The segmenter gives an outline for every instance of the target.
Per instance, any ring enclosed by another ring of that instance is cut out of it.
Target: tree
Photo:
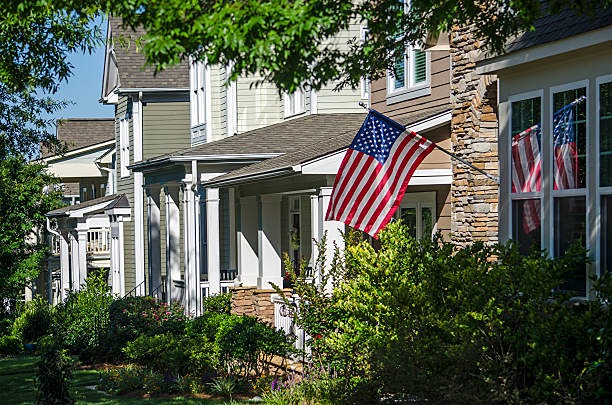
[[[398,52],[402,52],[407,44],[421,41],[428,35],[450,30],[454,24],[474,24],[477,35],[487,39],[488,46],[495,52],[502,51],[506,40],[522,30],[532,29],[534,21],[544,13],[558,11],[568,6],[580,13],[594,13],[598,8],[610,5],[610,0],[551,0],[544,2],[537,0],[442,0],[434,2],[427,0],[410,0],[410,9],[405,11],[401,1],[395,0],[362,1],[340,0],[248,0],[238,1],[216,0],[127,0],[118,2],[108,2],[108,10],[123,17],[125,22],[132,26],[142,26],[147,32],[143,41],[143,51],[149,63],[157,64],[158,68],[164,68],[188,57],[223,65],[233,64],[232,80],[241,74],[257,74],[274,83],[281,89],[291,92],[304,85],[318,89],[325,84],[334,82],[341,86],[357,86],[362,76],[375,79],[383,76],[386,69],[391,67]],[[351,22],[368,25],[368,41],[354,39],[347,50],[343,51],[331,46],[329,40],[348,27]]]
[[[28,163],[23,156],[10,156],[0,160],[0,297],[5,298],[20,296],[29,281],[38,276],[39,270],[39,264],[46,251],[46,245],[37,240],[34,230],[43,228],[45,224],[45,213],[57,207],[60,202],[61,195],[58,191],[44,192],[48,185],[54,183],[53,178],[44,171],[44,165],[36,163]]]
[[[75,2],[60,0],[28,0],[22,1],[8,0],[3,2],[0,24],[0,137],[0,298],[15,298],[23,293],[24,286],[38,275],[41,261],[46,245],[39,243],[34,232],[43,228],[45,223],[45,213],[59,205],[60,201],[58,192],[44,193],[43,189],[56,181],[44,171],[44,165],[28,162],[26,157],[32,156],[38,151],[40,144],[57,149],[51,120],[44,117],[54,114],[67,103],[52,98],[59,85],[70,77],[73,67],[69,60],[70,53],[78,51],[90,53],[101,40],[100,29],[93,24],[94,18],[100,13],[96,7],[89,7],[83,2]]]

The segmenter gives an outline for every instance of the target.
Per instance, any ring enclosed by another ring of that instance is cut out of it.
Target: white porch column
[[[333,259],[335,247],[336,245],[342,252],[344,249],[344,240],[342,236],[342,233],[345,228],[344,223],[337,221],[326,221],[325,217],[328,208],[333,187],[321,187],[318,194],[319,198],[318,211],[320,235],[321,237],[326,233],[326,241],[325,264],[328,269],[330,267]],[[327,287],[331,288],[331,284]]]
[[[214,295],[219,294],[221,290],[220,259],[220,233],[219,210],[219,188],[206,188],[206,218],[207,258],[207,263],[209,286],[209,294]]]
[[[281,195],[271,195],[263,195],[260,197],[259,210],[259,218],[260,220],[258,232],[259,272],[257,283],[258,287],[262,289],[272,289],[271,282],[282,288],[283,278],[281,272],[281,227],[280,223],[281,209]]]
[[[110,215],[111,225],[111,260],[112,284],[112,293],[121,296],[125,295],[124,257],[123,230],[123,217],[116,215]]]
[[[71,287],[70,272],[70,262],[69,239],[69,234],[61,231],[60,244],[60,298],[62,302],[67,298],[67,291],[69,291]]]
[[[83,218],[83,222],[79,222],[77,225],[78,243],[78,260],[79,266],[78,270],[79,276],[79,287],[86,283],[85,282],[87,277],[87,236],[88,226]]]
[[[311,256],[310,260],[309,265],[315,272],[317,271],[316,266],[318,255],[319,253],[317,243],[321,237],[321,233],[319,219],[319,196],[315,194],[310,196],[311,211],[311,231],[312,235],[311,242]],[[320,275],[316,279],[320,281]]]
[[[237,233],[237,243],[238,269],[240,281],[243,286],[257,286],[259,271],[258,232],[258,207],[256,197],[244,197],[240,198],[240,214],[239,229]]]
[[[195,194],[190,182],[182,185],[183,197],[182,201],[183,205],[184,233],[185,269],[184,268],[185,280],[185,311],[194,315],[199,315],[199,305],[200,301],[198,292],[200,289],[200,285],[198,272],[197,243],[197,223],[195,201]]]
[[[78,238],[75,230],[69,233],[70,249],[70,290],[75,291],[80,289],[79,264],[79,253]]]
[[[182,300],[182,292],[178,289],[174,287],[174,280],[180,280],[180,216],[178,204],[178,185],[164,186],[166,209],[166,253],[167,285],[167,298],[169,302]]]
[[[161,298],[161,288],[159,288],[162,282],[161,273],[161,254],[160,200],[160,194],[161,186],[156,187],[149,187],[146,189],[147,197],[147,204],[148,250],[149,294],[157,289],[157,298]]]

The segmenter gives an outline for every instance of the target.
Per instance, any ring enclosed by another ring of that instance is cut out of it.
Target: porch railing
[[[87,254],[108,254],[110,251],[110,230],[107,228],[100,228],[96,229],[91,229],[87,231]]]
[[[302,328],[295,323],[294,316],[295,311],[299,311],[299,299],[295,297],[290,298],[288,302],[285,302],[280,296],[276,294],[272,296],[272,301],[274,305],[274,325],[277,330],[281,330],[288,336],[295,338],[294,345],[297,350],[303,350],[309,354],[311,349],[307,343],[309,337]]]

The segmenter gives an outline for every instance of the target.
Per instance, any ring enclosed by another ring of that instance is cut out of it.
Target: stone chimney
[[[472,26],[466,27],[454,27],[451,33],[451,102],[452,108],[451,139],[454,153],[468,162],[494,176],[499,176],[497,101],[497,77],[490,75],[478,75],[475,71],[476,62],[483,51],[483,42],[475,38]],[[477,240],[493,243],[498,242],[498,208],[499,188],[497,183],[453,158],[452,163],[453,181],[451,187],[451,240],[459,245],[464,245]]]

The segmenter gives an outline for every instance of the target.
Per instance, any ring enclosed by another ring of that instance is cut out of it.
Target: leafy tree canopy
[[[407,44],[419,42],[429,34],[448,32],[454,24],[475,24],[477,35],[487,39],[487,44],[493,51],[500,52],[508,38],[523,30],[532,29],[534,21],[544,13],[558,11],[568,6],[580,13],[594,13],[598,7],[610,5],[610,0],[502,0],[495,1],[479,0],[411,0],[409,11],[397,0],[356,1],[346,0],[246,0],[238,1],[216,0],[124,0],[119,2],[108,1],[108,10],[123,17],[125,22],[132,26],[141,26],[147,30],[143,49],[148,61],[162,68],[175,64],[189,56],[215,64],[233,64],[232,79],[241,74],[257,74],[290,92],[305,84],[316,89],[332,81],[342,86],[357,86],[361,77],[380,78],[393,63],[393,52],[402,51]],[[368,26],[368,40],[364,43],[358,38],[351,41],[347,49],[341,51],[331,44],[331,37],[348,28],[351,22]]]

